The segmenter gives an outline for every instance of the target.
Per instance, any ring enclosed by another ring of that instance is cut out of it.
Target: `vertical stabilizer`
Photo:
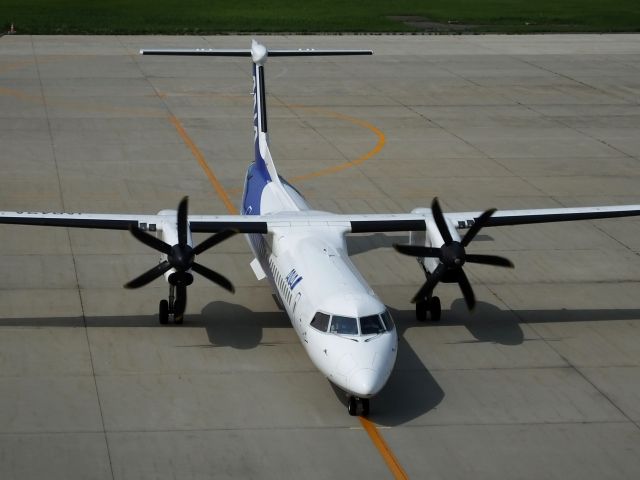
[[[269,150],[265,78],[264,67],[268,56],[277,57],[372,55],[371,50],[329,50],[308,48],[304,49],[268,49],[253,39],[251,49],[212,49],[208,48],[190,49],[146,49],[139,51],[145,55],[158,55],[244,57],[250,56],[253,62],[254,132],[254,161],[248,168],[243,196],[242,213],[248,215],[268,214],[283,211],[293,211],[307,208],[306,202],[296,190],[279,177]]]
[[[254,108],[254,128],[255,162],[256,166],[267,180],[280,184],[280,180],[271,156],[269,149],[268,129],[265,80],[265,65],[268,55],[267,48],[252,39],[251,55],[253,62],[253,86]]]

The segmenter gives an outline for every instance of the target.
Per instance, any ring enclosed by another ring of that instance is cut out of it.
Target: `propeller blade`
[[[185,196],[181,201],[178,207],[177,220],[178,240],[178,244],[181,246],[187,245],[188,235],[188,196]]]
[[[457,280],[463,294],[464,298],[469,310],[473,310],[476,302],[474,293],[472,288],[466,275],[462,269],[459,269],[458,274]]]
[[[209,280],[232,293],[235,293],[235,289],[233,285],[227,278],[220,274],[200,264],[194,262],[191,269]]]
[[[149,283],[159,277],[172,268],[168,261],[164,261],[157,265],[143,274],[124,285],[125,288],[132,289],[138,288],[143,286]]]
[[[186,285],[176,285],[176,296],[174,304],[174,317],[179,319],[183,317],[186,308],[187,298],[187,289]]]
[[[444,274],[446,270],[446,266],[444,264],[440,264],[428,278],[424,285],[420,289],[411,300],[412,303],[416,303],[417,301],[427,297],[427,293],[431,293]]]
[[[489,265],[510,268],[514,268],[514,264],[508,259],[503,257],[491,255],[473,254],[466,254],[466,263],[473,263]]]
[[[137,226],[131,225],[129,229],[132,235],[141,242],[150,247],[156,250],[168,255],[171,253],[172,247],[168,244],[161,240],[149,234],[142,230]]]
[[[467,247],[480,230],[484,227],[491,216],[496,212],[496,208],[492,208],[487,210],[481,214],[468,231],[465,235],[461,242],[463,247]]]
[[[400,253],[406,255],[417,257],[425,257],[438,258],[440,257],[441,249],[437,248],[427,247],[416,245],[393,244],[394,249]]]
[[[234,230],[224,230],[213,235],[208,238],[196,246],[193,250],[194,255],[198,255],[229,238],[238,232]]]
[[[444,241],[445,245],[451,244],[453,240],[449,230],[437,197],[434,197],[431,207],[432,214],[439,231]]]

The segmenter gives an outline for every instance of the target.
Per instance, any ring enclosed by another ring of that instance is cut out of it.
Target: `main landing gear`
[[[441,303],[439,297],[435,296],[431,296],[423,300],[418,300],[416,303],[416,319],[421,322],[427,321],[427,318],[434,322],[438,322],[441,318]]]
[[[349,415],[354,416],[358,416],[358,407],[360,406],[361,413],[359,414],[362,416],[368,416],[370,411],[370,403],[368,398],[360,398],[349,395],[347,405]]]
[[[433,290],[432,290],[426,294],[426,298],[420,299],[415,301],[416,309],[416,318],[419,322],[423,322],[427,320],[427,318],[434,322],[440,321],[441,317],[441,302],[438,296],[433,296]],[[419,263],[425,274],[428,283],[432,274],[428,271],[423,263],[419,261]]]
[[[171,315],[174,324],[182,324],[184,320],[184,313],[186,305],[186,288],[193,281],[193,277],[189,273],[183,274],[178,285],[170,284],[169,298],[161,300],[159,304],[159,323],[163,325],[168,324]]]

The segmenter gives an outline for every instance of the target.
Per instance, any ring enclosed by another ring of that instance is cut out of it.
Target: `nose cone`
[[[349,389],[356,395],[366,398],[375,395],[381,389],[384,384],[384,382],[379,373],[372,369],[357,369],[349,378]]]

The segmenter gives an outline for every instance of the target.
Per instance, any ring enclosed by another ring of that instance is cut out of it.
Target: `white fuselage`
[[[394,367],[398,341],[396,329],[388,326],[382,331],[372,331],[361,322],[367,322],[382,314],[388,315],[385,305],[381,302],[349,259],[342,229],[293,227],[287,227],[270,235],[252,234],[247,236],[252,250],[287,313],[294,328],[314,365],[333,383],[351,395],[362,398],[368,398],[378,393],[386,383]],[[297,211],[303,211],[306,216],[314,214],[298,193],[288,186],[283,186],[290,199],[282,212],[277,198],[270,195],[270,189],[265,188],[262,200],[263,214],[273,215],[275,220],[280,213],[291,215],[291,199],[295,203]],[[318,313],[329,316],[333,325],[325,329],[313,327],[312,322]],[[340,319],[356,320],[357,330],[336,330]]]

